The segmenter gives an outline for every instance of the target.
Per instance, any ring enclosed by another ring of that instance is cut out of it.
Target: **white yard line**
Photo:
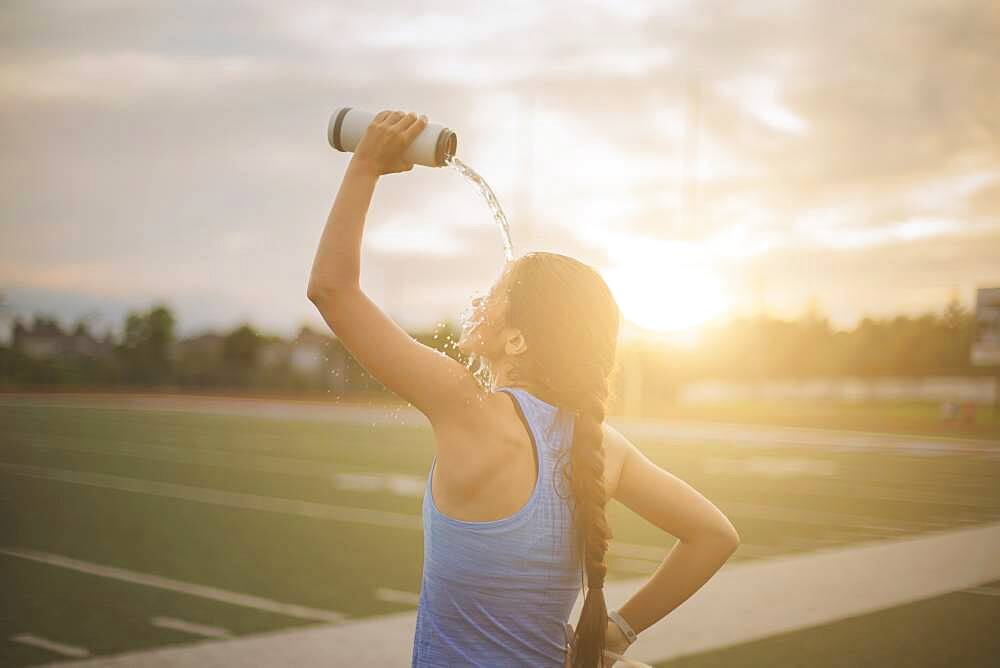
[[[93,563],[55,554],[23,548],[7,547],[0,549],[1,553],[93,575],[148,586],[262,611],[308,620],[335,623],[343,621],[347,616],[343,613],[278,602],[263,598],[213,587],[120,568]]]
[[[53,641],[31,634],[24,633],[10,636],[10,640],[16,642],[36,647],[66,656],[83,658],[90,656],[90,652],[84,648]]]
[[[644,633],[629,650],[627,655],[650,664],[834,621],[969,588],[1000,579],[1000,523],[988,525],[755,561],[728,563],[691,598]],[[52,664],[69,668],[183,668],[199,666],[261,666],[292,665],[307,668],[331,665],[386,666],[409,665],[417,615],[412,611],[338,624],[248,636],[228,641],[204,641],[185,647],[170,647],[79,662]],[[647,581],[643,578],[608,582],[605,591],[609,607],[618,607]],[[583,602],[579,596],[570,617],[575,624]]]
[[[382,601],[416,606],[419,602],[420,594],[387,588],[377,588],[375,594],[377,599]]]
[[[209,638],[226,638],[232,635],[227,629],[190,622],[172,617],[157,616],[150,619],[150,623],[154,626],[160,627]]]
[[[59,452],[80,452],[95,455],[112,455],[150,461],[162,461],[193,465],[205,465],[230,469],[319,478],[328,481],[332,487],[342,490],[386,493],[408,497],[421,497],[426,483],[426,475],[422,476],[393,472],[374,472],[369,470],[345,471],[342,464],[303,458],[284,457],[199,448],[182,447],[143,443],[131,445],[104,446],[100,448],[72,446],[67,444],[53,445],[37,443],[26,443],[31,449]]]
[[[357,467],[355,471],[345,471],[343,464],[304,458],[237,452],[204,448],[192,448],[149,443],[119,444],[97,448],[76,446],[64,443],[56,445],[31,442],[24,445],[35,450],[80,452],[98,455],[109,454],[151,461],[164,461],[195,465],[207,465],[232,469],[321,478],[331,482],[337,489],[353,491],[386,492],[400,496],[415,497],[422,496],[426,482],[426,475],[417,475],[394,472],[375,472]],[[885,489],[876,487],[861,491],[853,490],[852,496],[874,502],[890,501],[905,502],[930,502],[941,505],[992,505],[991,498],[958,493],[954,490],[939,492],[924,490]],[[932,528],[925,524],[920,528]]]
[[[0,463],[0,470],[15,475],[52,480],[129,492],[146,494],[250,510],[267,511],[334,521],[416,530],[422,529],[421,516],[393,512],[323,504],[302,500],[263,496],[247,493],[226,491],[209,488],[145,480],[112,475],[18,464]]]

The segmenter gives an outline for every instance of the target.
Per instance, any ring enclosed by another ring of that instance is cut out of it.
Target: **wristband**
[[[637,639],[637,635],[630,625],[628,623],[620,614],[617,610],[608,610],[608,616],[623,632],[631,644]]]

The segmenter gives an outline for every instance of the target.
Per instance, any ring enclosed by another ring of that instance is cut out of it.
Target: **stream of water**
[[[508,221],[494,193],[486,181],[474,170],[455,156],[450,156],[446,159],[446,163],[455,169],[478,188],[489,206],[500,229],[505,251],[505,257],[507,262],[513,261],[513,249],[510,234]]]

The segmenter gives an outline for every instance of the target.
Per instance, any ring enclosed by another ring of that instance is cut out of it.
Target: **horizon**
[[[952,298],[935,308],[930,308],[918,313],[863,314],[848,326],[838,326],[823,310],[820,304],[816,303],[799,313],[785,316],[767,310],[748,312],[728,312],[715,317],[692,329],[667,331],[648,329],[626,319],[619,334],[619,344],[643,343],[680,348],[694,348],[703,343],[703,334],[715,328],[724,328],[739,320],[768,319],[792,323],[801,322],[811,317],[825,321],[832,332],[852,332],[865,320],[889,322],[898,318],[918,319],[925,317],[941,318],[953,300],[971,318],[975,319],[975,302],[969,305],[962,302],[954,292]],[[111,323],[106,319],[84,318],[72,320],[39,310],[29,314],[7,314],[0,292],[0,345],[9,345],[12,341],[14,324],[18,321],[24,326],[30,328],[36,318],[54,318],[65,334],[70,334],[77,323],[86,322],[90,335],[99,340],[109,335],[117,341],[123,336],[125,318],[130,314],[142,315],[157,307],[166,306],[175,318],[175,340],[179,341],[210,334],[223,335],[243,326],[249,326],[261,337],[278,337],[284,340],[293,340],[304,327],[333,339],[337,336],[323,324],[317,324],[304,320],[287,332],[266,328],[250,320],[244,320],[227,325],[185,326],[182,318],[166,300],[153,300],[146,304],[122,313],[122,317]],[[411,335],[428,334],[446,323],[460,329],[460,320],[456,319],[440,319],[426,327],[405,328]]]

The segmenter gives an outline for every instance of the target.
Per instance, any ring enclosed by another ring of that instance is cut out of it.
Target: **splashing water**
[[[513,251],[508,222],[494,193],[488,184],[478,173],[452,154],[446,158],[445,162],[456,170],[478,188],[492,210],[494,217],[500,228],[505,250],[505,257],[507,262],[513,261]]]
[[[477,294],[472,303],[465,306],[459,316],[463,333],[471,333],[484,324],[485,316],[483,305],[485,298],[484,294]],[[467,356],[465,364],[470,373],[483,388],[493,388],[495,379],[493,372],[487,360],[479,354],[472,353]],[[484,397],[479,396],[480,403]]]
[[[505,259],[509,264],[513,259],[513,248],[510,235],[509,224],[500,204],[487,182],[473,169],[455,156],[446,156],[445,162],[452,167],[475,186],[477,187],[489,206],[500,229],[505,252]],[[482,388],[490,389],[494,387],[496,378],[487,360],[479,354],[473,353],[468,356],[464,364]],[[472,332],[483,324],[485,316],[482,306],[487,296],[481,294],[459,314],[463,332]],[[483,395],[478,395],[479,401],[483,402]]]

